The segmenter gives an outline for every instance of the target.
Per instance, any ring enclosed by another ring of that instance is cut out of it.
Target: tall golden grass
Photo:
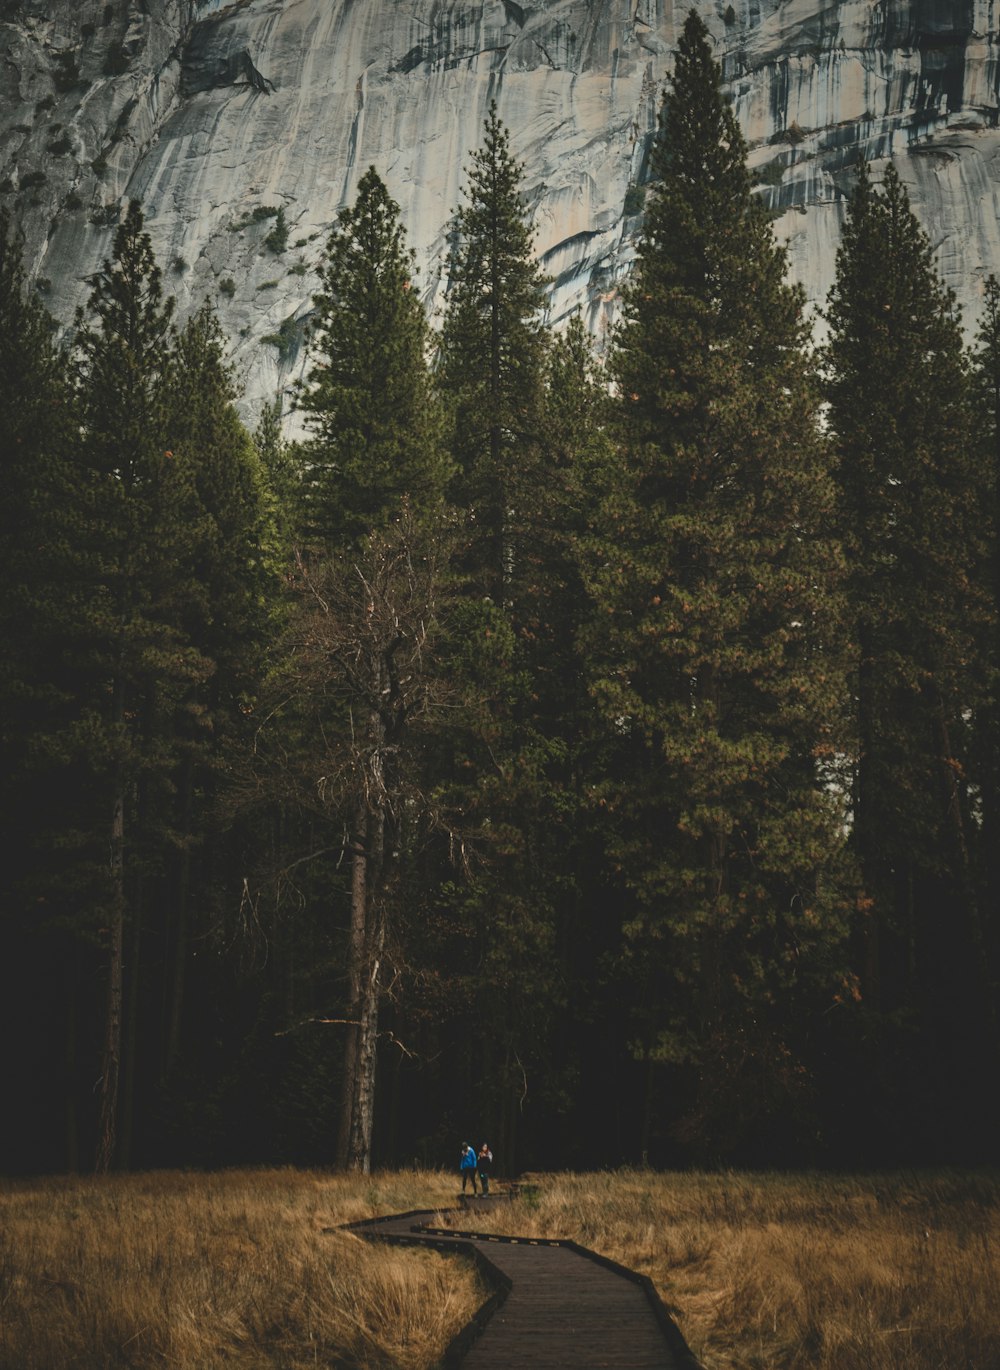
[[[504,1233],[569,1237],[651,1277],[704,1370],[1000,1370],[1000,1175],[976,1173],[905,1173],[867,1177],[820,1174],[660,1174],[639,1170],[605,1174],[540,1176],[519,1200],[473,1220],[477,1228]],[[470,1226],[468,1215],[448,1216],[454,1226]]]
[[[351,1177],[287,1170],[247,1171],[206,1175],[170,1172],[121,1177],[13,1182],[0,1185],[0,1366],[5,1370],[94,1370],[108,1368],[182,1367],[186,1370],[305,1370],[306,1366],[376,1367],[415,1370],[437,1363],[446,1344],[485,1297],[470,1266],[455,1258],[367,1243],[350,1234],[322,1229],[361,1218],[454,1202],[455,1178],[435,1173]]]
[[[0,1186],[0,1370],[145,1370],[153,1366],[203,1370],[292,1370],[335,1365],[345,1370],[427,1370],[485,1296],[468,1264],[434,1253],[366,1244],[348,1233],[323,1229],[367,1217],[428,1207],[458,1228],[575,1239],[651,1277],[706,1370],[998,1370],[1000,1366],[1000,1176],[981,1173],[919,1173],[876,1176],[619,1172],[537,1176],[512,1203],[474,1216],[455,1209],[456,1176],[440,1172],[386,1173],[364,1178],[294,1170],[247,1171],[207,1175],[171,1172],[123,1177],[10,1182]]]

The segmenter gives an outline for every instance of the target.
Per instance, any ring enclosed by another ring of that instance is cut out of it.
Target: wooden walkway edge
[[[697,1362],[649,1278],[570,1240],[503,1236],[431,1226],[441,1210],[421,1210],[345,1225],[362,1238],[400,1245],[421,1245],[460,1254],[474,1261],[491,1294],[448,1346],[442,1363],[451,1370],[461,1365],[467,1370],[549,1370],[618,1367],[622,1370],[701,1370]]]

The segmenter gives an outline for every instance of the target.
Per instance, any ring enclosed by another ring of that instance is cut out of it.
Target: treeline
[[[489,1137],[501,1169],[619,1163],[977,1160],[992,1155],[997,1122],[1000,818],[997,470],[1000,453],[1000,286],[988,282],[981,331],[970,349],[894,170],[877,185],[859,164],[819,352],[754,184],[703,24],[691,13],[664,98],[636,266],[605,366],[597,367],[580,324],[553,335],[508,135],[492,106],[452,227],[444,317],[429,331],[397,207],[372,168],[332,230],[323,258],[308,370],[298,397],[308,437],[286,443],[277,405],[248,433],[211,308],[178,329],[136,204],[131,205],[65,351],[29,290],[12,225],[0,223],[2,774],[3,1001],[6,1014],[4,1167],[24,1170],[279,1161],[348,1164],[456,1161],[458,1142]]]

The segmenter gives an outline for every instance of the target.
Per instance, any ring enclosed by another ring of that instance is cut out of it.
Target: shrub
[[[277,332],[265,335],[260,339],[265,344],[276,347],[282,361],[286,360],[293,352],[297,339],[298,331],[294,315],[289,315],[281,324]]]
[[[278,206],[258,206],[252,210],[246,213],[232,223],[230,229],[235,232],[273,218],[277,218],[280,211]]]
[[[776,158],[757,169],[754,178],[756,185],[776,186],[781,183],[786,167],[781,158]]]
[[[286,222],[283,208],[279,208],[276,215],[274,225],[264,240],[264,247],[274,254],[280,256],[284,251],[288,243],[289,230]]]
[[[643,209],[645,198],[645,188],[640,185],[630,185],[626,192],[624,204],[624,213],[628,216],[640,213]]]
[[[122,74],[128,70],[129,62],[119,41],[113,41],[108,48],[102,68],[102,74],[112,76]]]
[[[78,83],[80,79],[80,71],[74,54],[69,52],[60,52],[56,58],[56,70],[53,74],[53,81],[57,91],[61,93],[66,93],[72,90]]]

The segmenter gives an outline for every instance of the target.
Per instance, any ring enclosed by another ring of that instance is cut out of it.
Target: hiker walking
[[[462,1193],[466,1191],[467,1181],[471,1182],[472,1194],[476,1194],[477,1157],[473,1148],[469,1143],[463,1144],[460,1165],[460,1172],[462,1180]]]
[[[493,1154],[487,1142],[483,1142],[478,1154],[477,1161],[478,1173],[482,1195],[489,1194],[489,1177],[493,1162]]]

